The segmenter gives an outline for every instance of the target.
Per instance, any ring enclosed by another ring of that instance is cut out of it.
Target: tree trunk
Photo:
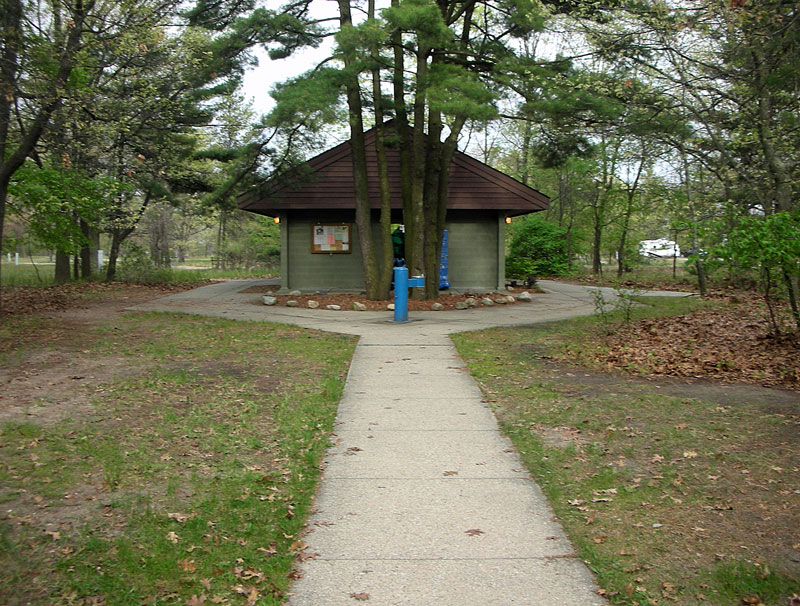
[[[596,276],[602,275],[601,247],[602,229],[602,223],[601,214],[599,209],[600,199],[599,189],[596,194],[595,204],[593,208],[593,231],[592,254],[592,274]]]
[[[425,222],[424,203],[426,172],[426,151],[424,125],[425,124],[427,91],[425,83],[427,79],[427,60],[430,49],[420,41],[417,51],[416,74],[416,88],[414,100],[414,120],[411,145],[412,151],[411,192],[411,215],[403,218],[407,228],[405,247],[407,265],[411,276],[424,274],[425,268],[424,246],[425,238]],[[424,289],[414,288],[411,296],[419,300],[425,297]],[[410,234],[408,228],[409,224],[411,227]]]
[[[374,300],[379,297],[378,286],[378,272],[377,263],[373,252],[371,211],[368,191],[366,149],[364,137],[360,86],[357,74],[352,74],[347,77],[345,84],[351,138],[350,142],[353,160],[353,175],[356,199],[356,222],[361,252],[361,257],[364,270],[366,295],[368,299]],[[338,0],[340,15],[341,30],[352,28],[352,23],[349,0]],[[345,69],[352,69],[356,61],[355,52],[347,48],[343,54]]]
[[[758,128],[759,138],[764,155],[764,163],[766,172],[771,176],[774,184],[774,191],[775,209],[763,209],[768,213],[772,210],[792,211],[792,185],[785,164],[776,149],[772,129],[773,114],[772,109],[773,102],[769,93],[770,87],[767,81],[770,77],[762,55],[757,49],[753,48],[752,53],[755,69],[759,121]]]
[[[792,279],[792,277],[785,267],[782,268],[784,282],[787,287],[788,294],[791,310],[798,330],[800,330],[800,309],[798,306],[798,297],[796,281]]]
[[[530,120],[524,120],[524,129],[521,156],[521,162],[520,177],[523,184],[528,185],[529,175],[529,161],[532,136],[532,128]]]
[[[426,297],[435,298],[439,293],[439,280],[442,251],[442,242],[446,219],[449,184],[449,168],[456,150],[458,138],[466,121],[465,117],[457,117],[450,126],[450,133],[445,141],[435,147],[437,156],[433,164],[436,169],[436,178],[434,183],[436,187],[435,196],[429,201],[432,207],[427,211],[435,215],[429,236],[432,240],[431,250],[427,268],[427,274],[432,276],[432,280],[426,280]]]
[[[380,271],[377,287],[377,300],[389,300],[393,273],[393,260],[394,256],[391,235],[391,196],[385,147],[385,135],[383,105],[380,75],[380,69],[376,66],[372,71],[373,98],[376,126],[376,135],[375,146],[381,199],[379,223],[380,227]],[[368,19],[374,19],[375,13],[375,0],[369,0],[368,9]],[[378,49],[372,49],[372,61],[378,66]]]
[[[0,182],[0,198],[4,202],[0,204],[0,251],[2,251],[2,231],[4,220],[5,201],[7,196],[7,183]],[[0,262],[0,315],[2,313],[2,265]]]
[[[216,261],[213,265],[215,269],[226,269],[225,264],[225,257],[224,252],[226,241],[226,232],[228,212],[225,208],[220,211],[220,216],[217,235],[216,255],[217,255]]]
[[[633,209],[633,194],[629,192],[628,203],[625,212],[621,229],[621,233],[618,245],[617,254],[617,261],[618,265],[617,270],[617,277],[621,279],[625,271],[625,265],[626,259],[625,252],[630,221]]]
[[[94,250],[95,254],[93,263],[92,247],[93,239],[92,228],[82,219],[80,219],[80,228],[87,242],[81,247],[80,254],[80,260],[81,268],[80,273],[82,278],[87,279],[91,278],[93,270],[96,266],[96,247]]]
[[[110,245],[108,262],[106,268],[106,274],[105,278],[106,282],[111,282],[115,279],[117,262],[120,250],[122,240],[120,236],[120,229],[112,229],[111,234],[111,243]]]
[[[701,296],[705,295],[707,291],[707,278],[701,254],[699,248],[699,240],[697,228],[697,219],[694,204],[693,194],[690,180],[691,174],[689,168],[688,160],[684,149],[681,146],[679,150],[681,156],[684,172],[684,185],[688,208],[690,213],[690,220],[692,228],[692,244],[693,248],[697,253],[695,264],[698,282],[698,286]]]
[[[404,67],[404,49],[402,43],[402,33],[399,29],[392,32],[391,40],[393,48],[394,58],[392,69],[393,95],[397,131],[399,142],[400,168],[400,174],[405,234],[406,243],[414,238],[413,229],[410,219],[413,215],[411,186],[413,167],[413,161],[410,146],[411,135],[406,106],[404,84],[405,80]],[[399,7],[399,0],[391,0],[391,7]],[[406,265],[409,265],[409,253],[406,249],[405,254]]]
[[[426,278],[424,290],[425,298],[437,298],[438,292],[439,260],[436,255],[437,251],[437,241],[441,240],[438,221],[440,200],[439,195],[439,179],[442,172],[442,145],[440,140],[442,129],[441,114],[430,109],[428,123],[428,131],[425,148],[425,176],[423,200],[424,214],[424,271]],[[437,61],[438,57],[434,56],[433,61]]]
[[[65,252],[57,249],[56,253],[54,282],[57,284],[63,284],[70,281],[70,256]]]

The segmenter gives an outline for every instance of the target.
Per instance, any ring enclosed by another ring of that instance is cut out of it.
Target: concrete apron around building
[[[379,329],[364,333],[354,355],[340,406],[314,515],[309,523],[308,552],[320,555],[301,564],[302,577],[291,587],[291,606],[350,605],[366,596],[374,605],[453,605],[526,604],[544,606],[572,603],[584,605],[604,604],[584,563],[577,558],[538,487],[529,477],[509,441],[500,434],[494,416],[444,331],[411,321],[402,331]]]

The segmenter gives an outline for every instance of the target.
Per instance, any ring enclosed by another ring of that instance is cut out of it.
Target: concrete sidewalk
[[[357,346],[336,422],[335,443],[326,460],[327,467],[306,541],[319,558],[305,561],[302,578],[295,583],[290,604],[297,606],[354,604],[351,594],[367,594],[372,605],[480,605],[535,604],[541,606],[603,604],[587,569],[575,555],[537,486],[530,480],[512,446],[498,431],[496,421],[452,345],[443,335],[397,343],[393,334],[372,332],[370,343]]]
[[[391,312],[340,312],[256,306],[251,295],[235,294],[253,282],[223,283],[168,297],[132,309],[147,311],[179,311],[239,319],[280,322],[360,336],[338,412],[333,446],[326,457],[326,469],[307,538],[308,551],[320,555],[303,563],[289,602],[294,606],[350,605],[364,593],[374,605],[604,605],[589,570],[576,556],[537,485],[529,477],[509,441],[499,433],[496,421],[447,334],[492,326],[529,324],[594,313],[593,294],[585,287],[542,281],[547,294],[526,305],[446,312],[412,312],[409,324],[393,324]],[[605,289],[606,299],[614,298],[612,289]]]

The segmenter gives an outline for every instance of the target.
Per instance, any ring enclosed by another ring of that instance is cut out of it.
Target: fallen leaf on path
[[[467,534],[470,536],[476,536],[484,534],[484,531],[483,531],[479,529],[470,529],[465,531],[465,534]]]
[[[360,593],[350,593],[349,596],[350,597],[356,600],[363,601],[369,600],[369,594],[367,593],[362,592]]]
[[[298,554],[298,561],[303,562],[309,559],[317,559],[321,554],[314,552],[305,552]]]

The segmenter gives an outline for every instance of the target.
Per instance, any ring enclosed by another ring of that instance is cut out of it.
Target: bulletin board
[[[337,224],[311,224],[311,254],[347,254],[352,253],[351,224],[347,223],[341,223]]]

